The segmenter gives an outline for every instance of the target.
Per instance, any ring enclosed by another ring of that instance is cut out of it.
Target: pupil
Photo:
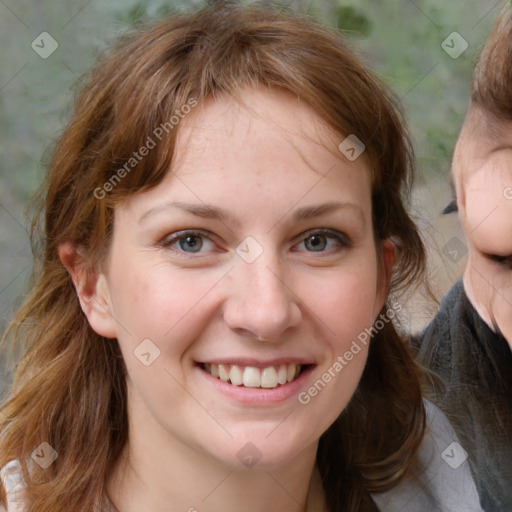
[[[186,249],[193,250],[188,252],[196,252],[200,250],[202,246],[202,242],[199,236],[192,235],[184,238],[180,240],[180,245],[183,250],[188,250]]]
[[[325,248],[325,236],[314,235],[309,238],[310,246],[311,246],[313,250],[321,250]]]

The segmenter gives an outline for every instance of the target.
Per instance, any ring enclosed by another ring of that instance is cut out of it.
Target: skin
[[[330,129],[312,110],[287,93],[250,88],[242,92],[242,103],[226,96],[200,105],[180,123],[177,157],[171,171],[160,185],[126,200],[116,209],[113,239],[107,260],[95,276],[84,277],[75,248],[63,244],[59,255],[74,278],[84,310],[94,331],[118,340],[126,363],[130,436],[128,446],[107,483],[109,496],[120,512],[141,511],[300,511],[308,499],[322,492],[310,484],[319,437],[344,409],[359,382],[367,356],[367,347],[362,349],[338,375],[305,406],[295,396],[276,404],[242,404],[217,391],[196,363],[223,358],[248,357],[262,362],[274,358],[301,358],[315,365],[300,390],[308,389],[350,346],[359,333],[372,325],[385,302],[394,250],[389,240],[376,247],[372,229],[370,172],[363,156],[349,163],[336,148],[344,138]],[[176,201],[224,208],[232,218],[221,220],[203,218],[175,207],[161,207]],[[185,252],[171,235],[189,229],[200,230],[207,234],[199,253]],[[336,201],[351,204],[308,220],[293,221],[297,209]],[[148,337],[162,352],[150,366],[144,366],[132,353]],[[264,251],[253,263],[246,263],[235,250],[247,236],[252,236]],[[248,441],[257,447],[262,459],[248,470],[236,455]],[[319,237],[321,251],[312,250],[310,230],[334,229],[342,239]],[[381,251],[385,268],[381,273],[376,252]]]
[[[465,121],[455,149],[452,170],[457,195],[459,214],[467,240],[469,254],[463,280],[466,292],[470,301],[488,326],[494,330],[493,318],[512,349],[512,122],[500,121],[493,119],[477,106],[472,106]]]

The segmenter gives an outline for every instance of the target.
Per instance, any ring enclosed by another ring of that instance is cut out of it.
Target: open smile
[[[249,357],[234,357],[219,359],[205,359],[201,361],[196,361],[195,366],[201,378],[200,382],[207,383],[209,388],[240,404],[252,407],[264,407],[282,404],[298,394],[312,374],[317,365],[313,359],[309,359],[293,357],[281,357],[263,360]]]
[[[264,367],[222,363],[218,364],[212,363],[201,363],[201,368],[215,378],[232,385],[250,388],[254,388],[273,389],[291,382],[295,380],[309,365],[293,363],[282,363],[278,365],[269,365]]]

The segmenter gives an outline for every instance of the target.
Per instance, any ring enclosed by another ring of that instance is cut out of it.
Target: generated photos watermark
[[[452,442],[441,454],[442,459],[453,469],[459,468],[465,461],[468,457],[468,453],[464,449],[458,442]]]
[[[54,461],[58,459],[58,453],[48,442],[43,442],[31,453],[31,457],[41,468],[46,469],[52,465]]]
[[[355,161],[365,150],[366,148],[365,144],[354,134],[351,134],[343,140],[338,147],[339,151],[351,162]]]
[[[460,33],[456,32],[453,32],[446,37],[441,44],[441,48],[453,59],[457,59],[468,49],[469,45],[467,41],[462,37]]]
[[[42,59],[46,59],[50,57],[58,48],[58,43],[49,33],[45,31],[38,35],[31,43],[31,47]]]
[[[190,98],[187,103],[176,109],[174,113],[167,122],[161,124],[153,130],[152,134],[148,136],[144,144],[138,150],[133,152],[132,155],[123,166],[118,169],[112,175],[102,186],[95,189],[93,194],[96,199],[101,200],[105,198],[108,192],[111,192],[123,178],[131,172],[157,145],[164,138],[165,134],[169,134],[179,123],[199,102],[194,98]]]
[[[443,246],[442,252],[447,259],[454,263],[459,262],[468,252],[467,246],[461,241],[458,237],[454,236]]]
[[[371,339],[381,331],[385,325],[394,319],[397,313],[402,310],[402,304],[396,300],[388,310],[380,315],[371,328],[366,328],[353,340],[351,345],[347,351],[342,355],[338,355],[335,361],[312,386],[298,394],[298,400],[301,404],[306,405],[316,396],[362,351],[362,347],[366,347]]]
[[[136,358],[145,366],[151,366],[154,362],[160,356],[161,352],[158,346],[150,339],[146,338],[135,348],[133,352]]]

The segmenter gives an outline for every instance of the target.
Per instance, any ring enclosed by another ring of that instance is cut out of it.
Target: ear
[[[383,258],[384,270],[386,289],[386,293],[388,292],[391,280],[391,273],[393,264],[395,259],[396,249],[394,244],[391,239],[385,239],[382,244]]]
[[[91,271],[87,266],[82,255],[77,247],[67,242],[59,246],[59,256],[61,261],[70,274],[80,302],[81,307],[88,319],[89,323],[94,331],[100,335],[109,338],[117,338],[115,320],[112,314],[112,309],[107,278],[104,274],[95,270]]]

